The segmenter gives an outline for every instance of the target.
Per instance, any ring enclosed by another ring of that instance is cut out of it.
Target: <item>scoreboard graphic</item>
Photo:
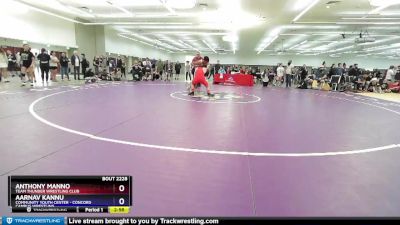
[[[128,213],[132,205],[132,176],[8,176],[8,204],[14,213],[24,213],[28,212],[37,213]]]

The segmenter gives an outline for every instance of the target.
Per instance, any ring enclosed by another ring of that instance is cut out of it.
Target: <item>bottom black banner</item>
[[[332,224],[343,225],[347,224],[352,225],[383,225],[400,224],[400,218],[205,218],[201,217],[197,218],[161,217],[145,217],[141,218],[135,217],[121,217],[99,218],[91,217],[93,218],[85,217],[68,217],[66,223],[68,225],[99,225],[97,224],[106,225],[173,225],[177,224],[190,225],[221,225],[240,224],[251,225],[282,224],[305,225],[315,225]]]

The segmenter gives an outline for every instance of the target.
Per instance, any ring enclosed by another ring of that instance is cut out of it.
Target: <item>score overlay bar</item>
[[[128,207],[132,206],[132,176],[108,176],[8,176],[8,204],[12,209],[13,212],[33,212],[42,213],[78,212],[109,213],[109,207]]]

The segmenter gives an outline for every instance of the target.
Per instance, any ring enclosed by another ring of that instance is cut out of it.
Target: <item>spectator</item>
[[[288,65],[285,72],[286,88],[287,88],[291,87],[292,83],[292,78],[293,70],[292,61],[291,59],[288,63]]]
[[[400,79],[400,64],[397,68],[394,80],[399,81]]]
[[[20,72],[21,68],[21,61],[22,63],[21,58],[21,53],[19,52],[17,52],[15,56],[16,56],[16,70],[18,71],[19,69],[19,73],[17,72],[17,73],[20,77],[21,75],[21,70]]]
[[[34,54],[35,62],[35,71],[37,71],[37,74],[40,74],[40,63],[38,59],[37,60],[38,53],[36,53]]]
[[[268,69],[268,74],[267,74],[269,82],[269,84],[274,85],[275,85],[275,75],[276,75],[273,70],[274,69]]]
[[[25,76],[26,74],[29,82],[31,86],[34,86],[34,82],[36,82],[35,78],[34,69],[35,62],[35,58],[33,54],[29,45],[28,44],[24,44],[23,47],[23,51],[20,53],[21,57],[21,76],[22,86],[25,86],[25,81],[26,83]]]
[[[168,60],[165,62],[164,69],[166,72],[166,76],[165,81],[170,81],[170,77],[172,80],[172,65]]]
[[[358,78],[361,74],[361,70],[358,68],[358,64],[354,64],[355,72],[355,74]]]
[[[246,74],[246,72],[245,65],[244,67],[243,65],[239,71],[240,74]]]
[[[86,72],[89,67],[89,63],[86,58],[85,55],[86,54],[81,54],[82,58],[81,64],[83,77],[85,78],[86,76]]]
[[[0,48],[0,72],[1,74],[0,79],[1,77],[0,81],[9,82],[8,79],[8,59],[6,51],[2,48]]]
[[[186,61],[185,68],[186,79],[184,80],[189,81],[191,81],[192,80],[191,76],[191,72],[190,63],[189,61]],[[189,80],[188,79],[189,76]]]
[[[225,67],[220,66],[218,71],[218,75],[219,74],[221,75],[226,74],[226,72],[224,68]]]
[[[107,60],[106,56],[102,55],[100,59],[101,71],[104,72],[104,71],[108,72],[108,67],[109,69],[108,64],[108,58]]]
[[[122,78],[122,74],[126,80],[126,66],[125,59],[121,59],[121,69],[120,67],[121,71],[121,76]]]
[[[115,72],[116,65],[116,61],[115,63],[114,59],[110,58],[108,58],[108,71],[111,75],[112,74]]]
[[[336,75],[337,70],[338,70],[335,64],[332,64],[332,65],[329,70],[329,72],[327,78],[329,79],[334,75]]]
[[[53,50],[50,55],[50,65],[51,75],[51,79],[53,82],[57,82],[56,75],[58,71],[58,68],[59,60],[56,56],[55,52]]]
[[[388,82],[394,81],[395,73],[394,68],[395,68],[392,64],[387,71],[385,78],[385,81]]]
[[[74,69],[74,80],[76,80],[77,76],[79,81],[80,79],[80,72],[81,60],[78,54],[78,51],[75,50],[73,53],[73,56],[71,58],[71,62]]]
[[[285,71],[284,66],[283,68],[282,63],[279,63],[277,70],[277,78],[276,80],[278,84],[279,82],[278,86],[280,86],[284,83],[283,82]]]
[[[179,79],[181,68],[182,67],[180,63],[179,62],[178,60],[175,65],[175,67],[176,75],[175,80],[179,80]]]
[[[47,53],[46,49],[42,48],[41,51],[41,53],[37,56],[37,60],[38,58],[41,73],[42,83],[50,81],[49,80],[50,60],[50,55],[48,54]]]
[[[114,81],[121,81],[122,74],[121,72],[121,68],[116,67],[115,71],[112,73],[111,74],[111,80]]]
[[[262,74],[261,76],[262,78],[262,82],[264,87],[268,87],[268,86],[270,82],[268,74],[267,69],[265,69]]]
[[[338,75],[343,76],[344,74],[344,69],[342,63],[338,63],[338,67],[336,69],[335,75]]]
[[[154,58],[150,61],[151,63],[151,72],[153,76],[153,80],[154,82],[155,78],[154,76],[156,75],[156,66],[157,60],[155,60]],[[158,76],[159,78],[159,75]]]
[[[122,61],[121,57],[118,57],[117,59],[116,68],[119,69],[117,68],[122,69]]]
[[[64,74],[67,77],[68,81],[70,80],[69,75],[68,66],[70,61],[69,60],[64,51],[61,55],[60,59],[61,71],[61,77],[63,81],[64,79]]]
[[[143,73],[145,74],[144,78],[146,81],[151,79],[152,65],[151,60],[150,62],[149,58],[146,58],[146,60],[142,62],[143,66],[143,71],[144,69]]]
[[[232,67],[228,66],[226,72],[226,74],[231,74],[232,73],[231,68]]]
[[[356,71],[353,65],[350,65],[350,66],[348,70],[348,76],[356,76]]]
[[[9,50],[7,50],[8,66],[8,71],[10,75],[11,73],[12,77],[14,77],[16,73],[16,66],[17,68],[16,61],[17,63],[16,56]],[[5,82],[7,82],[6,80]]]
[[[142,80],[143,72],[142,74],[142,69],[140,65],[141,65],[140,62],[139,63],[135,63],[133,67],[132,68],[133,81],[140,81]]]
[[[93,66],[95,71],[94,74],[97,75],[98,75],[101,67],[101,63],[100,58],[99,56],[95,56],[95,58],[93,60]]]
[[[156,62],[156,72],[161,78],[163,74],[164,65],[163,61],[160,59]]]

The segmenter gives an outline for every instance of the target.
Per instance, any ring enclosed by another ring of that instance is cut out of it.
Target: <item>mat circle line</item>
[[[147,148],[152,149],[175,151],[179,152],[200,153],[205,154],[226,155],[241,156],[264,157],[316,157],[333,156],[348,155],[359,154],[382,151],[398,148],[400,148],[400,144],[393,144],[384,146],[365,149],[344,151],[329,152],[301,153],[262,153],[246,152],[232,151],[220,150],[202,149],[190,148],[167,146],[150,144],[114,139],[103,137],[98,136],[80,131],[64,127],[60,125],[51,122],[38,115],[35,111],[35,105],[44,100],[48,98],[70,92],[79,91],[77,90],[68,90],[47,95],[37,99],[30,104],[29,109],[30,114],[36,119],[41,122],[56,129],[73,134],[81,136],[95,140],[118,144]],[[393,110],[387,109],[383,107],[377,106],[372,105],[367,103],[359,102],[360,103],[369,105],[389,111],[394,112]],[[350,101],[357,102],[359,101],[352,100]],[[397,111],[396,114],[400,115]]]

